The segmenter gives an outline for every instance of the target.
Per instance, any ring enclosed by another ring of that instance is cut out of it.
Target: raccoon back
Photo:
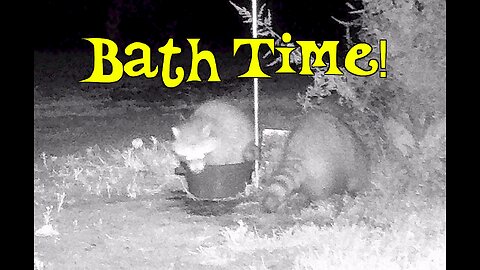
[[[278,168],[274,171],[269,183],[268,194],[264,202],[267,209],[273,211],[290,194],[296,190],[300,190],[312,199],[324,199],[335,193],[339,193],[344,191],[355,192],[362,190],[366,186],[369,170],[368,158],[361,143],[350,129],[337,118],[330,114],[319,111],[314,111],[307,114],[300,125],[291,132],[285,147],[282,160]]]

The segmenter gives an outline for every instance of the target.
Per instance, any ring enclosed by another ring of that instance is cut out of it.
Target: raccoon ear
[[[172,132],[175,138],[178,138],[180,134],[180,130],[176,127],[172,127],[171,130],[172,128]]]

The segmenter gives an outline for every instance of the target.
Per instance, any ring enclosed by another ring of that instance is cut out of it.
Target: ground
[[[91,68],[88,51],[60,53],[36,52],[34,71],[34,260],[36,269],[441,269],[445,267],[445,198],[441,196],[421,197],[413,195],[382,197],[373,193],[357,197],[339,196],[300,211],[290,213],[266,214],[261,211],[255,193],[232,200],[217,202],[196,201],[187,196],[179,176],[172,174],[176,163],[165,146],[171,138],[170,127],[177,123],[201,101],[213,97],[223,91],[229,93],[223,95],[236,100],[238,105],[249,109],[253,100],[250,80],[239,81],[233,78],[239,67],[229,62],[224,64],[227,77],[222,85],[201,83],[186,85],[180,90],[165,89],[157,79],[124,78],[120,82],[106,85],[80,84],[79,80],[86,78]],[[289,128],[300,111],[294,100],[310,81],[308,77],[288,76],[261,81],[261,128]],[[133,147],[131,141],[140,137],[145,144],[139,148]]]

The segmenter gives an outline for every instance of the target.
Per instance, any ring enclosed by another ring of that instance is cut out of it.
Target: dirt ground
[[[117,83],[102,85],[77,83],[90,72],[89,53],[36,53],[34,69],[34,269],[334,269],[445,269],[446,233],[446,200],[443,191],[428,197],[416,194],[373,193],[361,197],[338,196],[300,212],[268,214],[262,211],[255,193],[224,201],[195,201],[187,195],[177,178],[167,179],[168,174],[148,175],[138,179],[146,186],[160,182],[170,183],[153,192],[134,193],[142,183],[136,183],[138,174],[128,174],[137,165],[132,158],[132,139],[143,138],[147,142],[152,135],[160,142],[171,140],[171,127],[180,121],[201,101],[219,96],[235,99],[237,104],[247,110],[252,108],[253,100],[251,81],[232,79],[230,75],[220,84],[189,84],[175,90],[167,89],[154,80],[126,78]],[[261,81],[260,104],[260,129],[269,128],[289,129],[295,122],[295,116],[302,110],[296,102],[297,92],[303,92],[312,79],[308,77],[287,75]],[[228,74],[238,74],[238,63],[222,63],[221,70]],[[110,188],[123,191],[110,194]]]
[[[275,217],[260,212],[257,202],[236,200],[224,203],[196,202],[186,197],[182,190],[167,190],[160,194],[135,198],[117,197],[112,199],[96,198],[89,200],[74,200],[61,206],[61,210],[55,209],[51,222],[59,235],[41,236],[34,236],[35,264],[36,269],[249,269],[254,264],[248,256],[238,257],[233,265],[224,266],[220,263],[203,262],[202,257],[197,255],[200,249],[212,246],[221,246],[225,239],[222,235],[225,227],[238,225],[238,221],[255,220],[258,230],[268,232],[275,227]],[[37,69],[36,88],[45,91],[35,100],[34,143],[34,162],[40,165],[42,152],[54,156],[72,155],[94,145],[109,146],[113,148],[120,149],[130,146],[133,138],[155,136],[161,140],[170,140],[170,127],[180,121],[182,113],[175,110],[165,110],[163,102],[135,101],[136,110],[123,107],[120,111],[116,111],[117,102],[101,104],[103,110],[115,112],[104,114],[91,114],[84,112],[62,112],[58,114],[51,113],[51,106],[60,100],[69,100],[68,95],[60,94],[61,98],[48,94],[49,89],[57,94],[63,89],[83,87],[74,83],[70,76],[64,76],[64,81],[57,79],[46,80],[42,74],[48,74],[44,67],[51,67],[51,73],[55,73],[55,62],[46,63],[40,55],[36,64]],[[293,96],[297,94],[291,89],[297,87],[297,83],[287,79],[283,82],[266,82],[265,87],[274,95]],[[34,200],[34,226],[35,232],[45,224],[46,205]],[[281,260],[271,262],[269,269],[281,269]],[[305,84],[306,80],[300,80],[300,84]],[[92,99],[81,99],[80,103]],[[146,110],[138,110],[141,106]]]
[[[223,234],[225,227],[238,226],[237,221],[253,220],[257,230],[267,233],[275,228],[294,223],[290,217],[284,217],[284,221],[277,221],[279,217],[262,213],[257,202],[238,200],[223,202],[197,202],[189,199],[182,190],[167,190],[158,195],[133,198],[119,196],[109,199],[95,197],[88,200],[76,200],[72,203],[64,205],[60,211],[54,213],[52,223],[60,234],[48,237],[34,237],[35,258],[41,261],[46,269],[248,269],[253,263],[247,255],[236,259],[234,265],[220,266],[210,262],[202,262],[202,256],[197,255],[201,248],[222,245],[225,240]],[[153,109],[146,112],[131,112],[119,115],[103,117],[90,116],[46,117],[35,121],[35,143],[34,154],[36,162],[41,164],[40,157],[42,152],[57,156],[68,155],[82,150],[95,144],[117,148],[125,148],[131,144],[131,140],[137,136],[155,135],[163,139],[169,139],[170,127],[180,120],[177,114],[171,113],[162,113]],[[34,205],[34,229],[38,230],[44,223],[45,204]],[[271,269],[276,269],[274,264],[284,265],[279,261],[273,261]]]

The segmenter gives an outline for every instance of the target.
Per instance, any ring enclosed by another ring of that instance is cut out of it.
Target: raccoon
[[[223,100],[215,100],[205,102],[198,107],[187,121],[179,126],[172,127],[172,132],[174,136],[174,141],[172,144],[173,151],[177,154],[181,161],[185,162],[193,173],[200,173],[206,165],[220,165],[241,163],[245,161],[251,161],[255,159],[254,133],[252,121],[247,115],[238,108]]]
[[[287,140],[279,167],[272,173],[272,177],[266,181],[267,188],[262,204],[265,212],[276,212],[285,207],[288,197],[295,191],[299,191],[310,200],[316,200],[325,199],[331,195],[336,193],[361,191],[368,186],[369,164],[369,159],[361,143],[352,131],[336,117],[328,113],[320,111],[314,111],[307,114],[300,124],[290,134]]]

